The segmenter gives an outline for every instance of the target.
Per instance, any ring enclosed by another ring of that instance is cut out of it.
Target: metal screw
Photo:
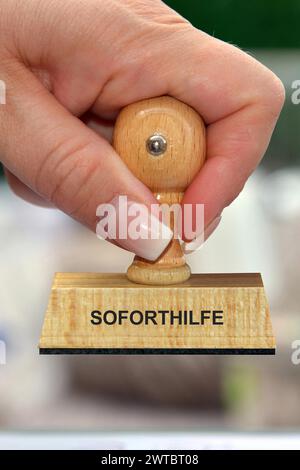
[[[147,139],[146,146],[148,153],[149,153],[154,156],[159,156],[166,152],[167,146],[167,140],[162,135],[158,134],[155,134],[151,136]]]

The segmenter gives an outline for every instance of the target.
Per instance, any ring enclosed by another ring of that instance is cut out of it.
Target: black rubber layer
[[[40,348],[39,352],[42,355],[55,355],[60,354],[69,355],[73,354],[82,355],[91,355],[95,354],[100,355],[175,355],[275,355],[275,348],[264,348],[260,349],[256,348],[210,348],[206,349],[196,348],[187,348],[189,349],[182,348],[176,349],[171,348],[167,349],[149,348],[142,348],[140,349],[130,348],[66,348]]]

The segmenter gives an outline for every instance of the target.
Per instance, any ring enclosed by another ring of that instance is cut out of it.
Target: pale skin
[[[265,152],[284,102],[284,86],[273,73],[253,58],[235,47],[212,37],[197,29],[159,0],[0,0],[0,79],[6,83],[8,96],[7,104],[0,107],[0,156],[9,183],[14,192],[28,201],[42,205],[53,205],[94,230],[97,222],[96,209],[99,204],[109,201],[119,194],[126,194],[131,200],[143,202],[149,205],[156,202],[150,191],[132,175],[109,143],[113,122],[122,107],[145,98],[170,95],[192,106],[203,118],[207,126],[207,162],[185,193],[183,203],[205,203],[205,225],[209,225],[238,195]]]

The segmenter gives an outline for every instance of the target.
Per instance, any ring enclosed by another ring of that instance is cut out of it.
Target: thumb
[[[97,223],[96,209],[100,204],[110,202],[119,209],[117,196],[123,195],[127,196],[128,203],[143,204],[148,207],[157,201],[147,187],[140,182],[129,170],[106,140],[91,130],[77,118],[69,113],[26,67],[18,62],[12,62],[6,69],[5,81],[7,90],[6,106],[0,106],[0,152],[3,163],[10,172],[37,194],[77,220],[95,230]],[[129,237],[120,239],[117,232],[114,240],[118,245],[147,259],[156,259],[164,250],[172,237],[172,232],[164,233],[164,239],[152,230],[163,232],[158,224],[153,222],[154,215],[146,216],[143,210],[144,217],[141,223],[140,237],[132,241]],[[112,223],[119,224],[116,218]]]

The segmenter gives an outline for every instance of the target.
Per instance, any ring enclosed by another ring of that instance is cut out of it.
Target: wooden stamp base
[[[260,274],[194,274],[188,281],[176,286],[159,286],[141,285],[130,282],[125,275],[117,274],[71,273],[58,273],[55,277],[39,344],[40,354],[275,354],[275,343],[270,318],[269,309]]]

